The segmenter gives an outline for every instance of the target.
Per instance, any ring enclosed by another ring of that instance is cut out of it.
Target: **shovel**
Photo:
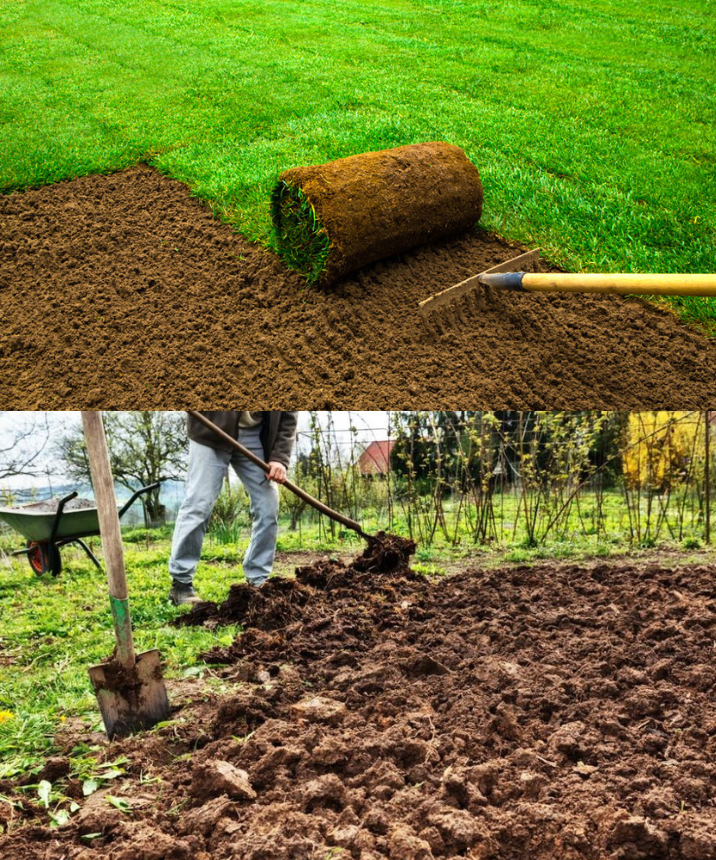
[[[112,475],[101,412],[82,412],[83,425],[99,519],[101,539],[106,563],[110,602],[117,644],[113,656],[106,662],[89,668],[89,674],[99,705],[108,738],[123,737],[135,731],[150,728],[169,717],[169,703],[162,675],[159,651],[155,649],[138,654],[134,650],[119,519]]]

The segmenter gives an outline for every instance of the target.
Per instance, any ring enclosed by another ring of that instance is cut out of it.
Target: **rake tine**
[[[465,297],[464,303],[467,310],[471,315],[476,315],[481,311],[483,306],[482,295],[482,289],[476,290],[468,296]]]
[[[484,306],[484,292],[481,288],[473,292],[467,299],[468,306],[472,312],[476,313],[482,310]]]
[[[444,322],[446,329],[446,334],[451,329],[459,325],[459,320],[457,314],[457,309],[455,303],[450,304],[441,309],[441,316]]]
[[[454,309],[454,316],[461,326],[467,327],[470,324],[466,318],[465,312],[467,308],[467,305],[465,297],[461,297],[455,302]]]
[[[495,294],[490,286],[481,283],[483,275],[524,271],[531,271],[539,267],[539,247],[494,266],[484,272],[469,278],[421,301],[418,306],[419,312],[426,321],[431,316],[433,326],[439,315],[443,324],[449,327],[458,324],[468,325],[469,322],[464,315],[478,312],[497,303]]]
[[[435,339],[439,337],[441,333],[438,327],[437,321],[434,314],[426,313],[420,313],[420,319],[426,333],[433,339]]]
[[[442,309],[433,315],[436,322],[440,335],[446,334],[449,328],[450,323]]]

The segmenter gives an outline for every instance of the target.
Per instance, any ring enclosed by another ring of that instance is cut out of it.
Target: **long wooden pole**
[[[547,291],[654,295],[677,296],[716,296],[716,274],[658,274],[616,273],[608,274],[586,273],[581,274],[565,273],[526,273],[522,280],[522,288],[529,291]]]
[[[707,409],[704,414],[705,418],[705,435],[704,439],[705,445],[705,471],[704,475],[705,485],[705,542],[708,546],[711,542],[710,527],[711,502],[710,481],[710,413]]]
[[[305,501],[316,510],[356,532],[366,540],[370,542],[374,539],[362,530],[361,526],[356,522],[332,509],[287,479],[283,484],[287,489]],[[264,461],[230,435],[219,428],[200,412],[193,410],[187,410],[187,413],[199,421],[223,440],[260,468],[267,474],[270,470],[270,466]]]
[[[117,660],[128,669],[135,665],[135,655],[129,610],[125,568],[119,518],[108,449],[102,419],[102,412],[81,412],[94,493],[97,504],[100,531],[106,566],[111,606],[117,642]]]

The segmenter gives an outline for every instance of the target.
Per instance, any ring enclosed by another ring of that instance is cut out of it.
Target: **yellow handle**
[[[522,288],[531,291],[547,291],[679,296],[716,296],[716,274],[643,274],[621,273],[612,274],[590,273],[579,274],[567,273],[526,273],[522,279]]]

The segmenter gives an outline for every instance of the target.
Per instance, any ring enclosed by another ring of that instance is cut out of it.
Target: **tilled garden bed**
[[[45,810],[31,808],[0,843],[2,858],[71,858],[75,860],[229,860],[425,860],[456,857],[546,860],[580,858],[712,860],[716,853],[716,670],[713,659],[716,613],[713,567],[589,563],[481,570],[430,580],[409,570],[405,554],[381,573],[363,558],[349,565],[330,557],[298,570],[295,580],[276,578],[257,592],[237,584],[224,604],[198,606],[181,623],[243,623],[245,632],[230,645],[205,654],[231,689],[178,709],[171,726],[107,746],[106,759],[127,756],[128,777],[111,784],[111,795],[124,801],[123,810],[110,803],[103,788],[85,800],[77,780],[57,781],[82,807],[65,828],[49,829]]]

